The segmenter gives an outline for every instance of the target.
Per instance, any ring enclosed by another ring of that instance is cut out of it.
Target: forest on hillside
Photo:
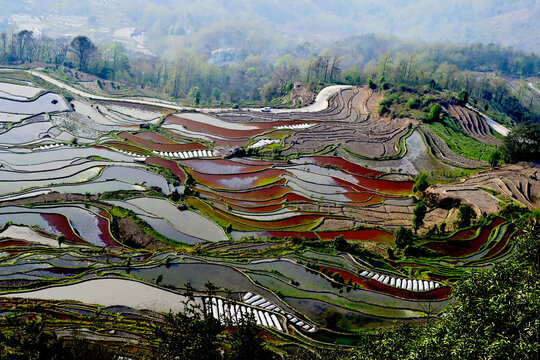
[[[315,92],[325,85],[335,83],[355,85],[367,84],[370,79],[381,86],[383,82],[397,86],[428,86],[433,89],[457,92],[464,89],[474,98],[483,101],[482,106],[492,106],[509,115],[515,121],[538,121],[540,107],[533,97],[525,97],[522,92],[530,87],[523,79],[517,90],[507,82],[508,78],[524,78],[537,76],[540,71],[540,59],[538,55],[501,46],[477,44],[467,45],[403,42],[394,37],[371,35],[365,35],[338,41],[325,48],[315,51],[309,43],[299,43],[293,49],[271,57],[257,55],[257,49],[246,45],[235,60],[218,65],[203,53],[188,49],[181,50],[172,57],[134,56],[120,43],[98,45],[88,37],[62,38],[36,37],[31,31],[23,30],[12,34],[1,33],[0,62],[4,65],[20,65],[38,63],[61,71],[65,68],[77,69],[94,75],[102,79],[124,83],[140,90],[141,94],[157,95],[167,99],[178,100],[188,105],[206,106],[261,104],[286,107],[292,100],[287,97],[295,83],[303,83]]]

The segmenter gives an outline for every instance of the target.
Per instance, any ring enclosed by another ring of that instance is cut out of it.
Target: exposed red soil
[[[303,214],[295,216],[289,218],[267,221],[262,221],[244,218],[230,213],[216,207],[212,206],[213,210],[219,213],[235,222],[245,225],[247,225],[259,230],[274,229],[284,229],[313,223],[321,219],[325,214]],[[233,226],[234,229],[234,223]]]
[[[253,189],[245,191],[232,192],[224,191],[220,191],[216,189],[209,191],[205,189],[197,189],[202,193],[208,193],[215,197],[224,198],[238,203],[241,201],[255,205],[262,204],[270,200],[277,200],[280,202],[283,197],[289,194],[291,190],[287,186],[281,185],[274,185],[266,187],[257,189]]]
[[[119,247],[121,246],[113,237],[110,232],[109,221],[101,217],[97,216],[96,217],[98,220],[98,227],[100,240],[106,245],[110,247]]]
[[[139,138],[140,138],[152,141],[153,142],[164,145],[173,145],[178,143],[169,138],[152,131],[142,131],[140,132],[133,134]]]
[[[124,143],[117,141],[108,141],[103,143],[103,145],[104,145],[119,149],[138,154],[143,155],[149,154],[148,153],[148,151],[139,147],[138,147]],[[99,144],[98,146],[95,147],[99,147]]]
[[[508,225],[508,226],[504,235],[496,245],[496,246],[491,249],[484,257],[483,259],[489,259],[495,257],[501,253],[504,253],[511,245],[509,247],[509,241],[511,236],[515,229],[515,225],[513,224]]]
[[[15,247],[26,247],[31,245],[27,242],[22,240],[3,240],[1,241],[0,242],[0,248]]]

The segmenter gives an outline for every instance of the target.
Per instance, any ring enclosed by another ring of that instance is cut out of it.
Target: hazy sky
[[[0,14],[0,25],[5,30],[10,22],[17,22],[20,26],[52,34],[67,34],[82,33],[104,39],[113,35],[116,29],[127,27],[134,27],[145,32],[158,46],[164,36],[190,36],[213,26],[239,21],[259,24],[296,40],[329,40],[368,33],[391,33],[404,38],[419,38],[431,41],[448,41],[461,43],[480,42],[494,42],[540,53],[540,0],[390,0],[383,1],[363,0],[125,0],[0,0],[2,10]],[[44,17],[57,16],[53,19],[28,18],[21,15],[31,15]]]

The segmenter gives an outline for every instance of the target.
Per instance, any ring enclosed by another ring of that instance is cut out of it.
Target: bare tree
[[[0,36],[1,40],[2,38],[3,50],[3,51],[4,56],[6,52],[7,40],[7,34],[5,33],[1,33]]]
[[[64,63],[67,57],[68,51],[69,51],[70,43],[68,39],[66,38],[56,38],[54,44],[54,54],[55,52],[54,61],[55,65],[58,66]]]
[[[11,55],[16,59],[24,62],[27,58],[26,49],[33,38],[33,32],[28,30],[23,30],[13,35],[11,45]]]
[[[330,73],[329,80],[330,82],[334,81],[334,79],[338,77],[341,72],[340,63],[340,58],[338,55],[334,55],[333,58],[332,63],[330,67]]]

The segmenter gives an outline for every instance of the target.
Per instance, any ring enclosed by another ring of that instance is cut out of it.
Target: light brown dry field
[[[341,204],[325,203],[320,202],[318,203],[301,203],[295,204],[303,211],[311,211],[326,212],[335,215],[340,215],[345,216],[349,219],[343,220],[326,218],[321,225],[316,229],[319,231],[341,229],[350,229],[361,225],[366,226],[376,226],[391,231],[396,231],[401,226],[410,226],[412,221],[412,214],[413,206],[407,206],[387,205],[383,204],[367,206],[350,206]]]
[[[485,171],[471,176],[458,183],[431,186],[427,189],[426,194],[429,200],[439,204],[452,204],[452,206],[443,206],[431,211],[426,216],[425,229],[436,223],[446,221],[450,225],[455,219],[456,208],[460,204],[470,204],[479,216],[482,212],[495,213],[500,210],[500,202],[514,201],[532,210],[540,208],[540,167],[523,163],[500,167],[499,169]]]
[[[256,111],[240,111],[219,113],[213,114],[224,120],[234,122],[265,122],[272,121],[279,125],[279,121],[299,121],[299,123],[317,123],[313,126],[305,129],[297,130],[284,141],[290,145],[283,153],[284,155],[299,153],[314,153],[328,146],[341,146],[355,153],[372,158],[386,157],[395,155],[398,150],[396,145],[399,138],[407,132],[409,124],[418,125],[418,120],[406,118],[396,118],[382,117],[377,114],[378,105],[382,98],[382,93],[373,91],[367,87],[356,87],[352,89],[342,90],[331,99],[328,108],[322,111],[310,113],[264,113]]]

